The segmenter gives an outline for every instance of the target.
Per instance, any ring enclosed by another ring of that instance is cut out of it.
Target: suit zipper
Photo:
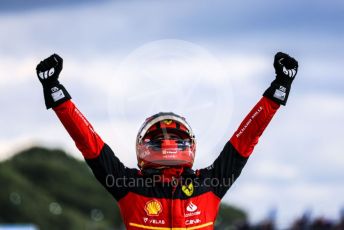
[[[178,184],[177,179],[174,177],[172,177],[172,190],[171,205],[170,215],[171,219],[170,217],[171,223],[171,229],[172,229],[174,225],[173,224],[173,219],[174,203],[174,194],[176,190],[176,188]]]

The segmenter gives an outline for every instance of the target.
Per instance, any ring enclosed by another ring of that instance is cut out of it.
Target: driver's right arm
[[[126,168],[123,164],[115,155],[111,149],[100,137],[94,130],[92,126],[71,100],[70,96],[66,89],[59,83],[58,76],[62,69],[62,64],[63,60],[58,55],[54,54],[41,62],[36,68],[38,77],[43,86],[44,96],[47,109],[52,108],[75,143],[77,147],[83,155],[87,163],[100,183],[118,200],[124,196],[127,192],[126,186],[119,187],[115,180],[123,178],[129,178],[136,174],[137,169],[132,169]]]
[[[100,137],[94,130],[92,126],[71,100],[69,100],[53,108],[53,109],[67,131],[74,141],[77,147],[83,155],[87,163],[92,170],[94,175],[103,186],[118,200],[124,196],[127,192],[125,185],[122,185],[122,178],[130,178],[136,174],[136,169],[132,169],[126,168],[123,164],[115,155],[111,149]]]

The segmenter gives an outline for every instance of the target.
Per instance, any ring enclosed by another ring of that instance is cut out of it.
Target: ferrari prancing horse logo
[[[192,182],[187,185],[183,185],[182,187],[182,190],[186,196],[190,197],[193,193],[194,191],[193,183]]]
[[[170,119],[165,119],[167,120],[163,120],[163,123],[167,125],[169,125],[174,121]]]

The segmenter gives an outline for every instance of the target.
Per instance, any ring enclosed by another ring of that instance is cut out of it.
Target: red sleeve
[[[90,159],[95,158],[99,155],[104,145],[104,142],[94,130],[92,126],[83,115],[76,107],[72,101],[69,100],[53,108],[58,117],[67,131],[74,141],[77,147],[81,152],[86,159]]]
[[[280,106],[280,105],[273,101],[265,97],[261,97],[263,98],[259,101],[245,118],[239,127],[230,140],[231,143],[241,156],[245,157],[249,157],[263,132]]]

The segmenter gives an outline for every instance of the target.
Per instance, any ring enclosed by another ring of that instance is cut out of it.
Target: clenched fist
[[[298,63],[295,59],[291,57],[287,54],[280,52],[279,52],[275,55],[274,64],[275,72],[278,77],[286,77],[287,79],[286,78],[287,81],[290,80],[292,81],[295,77],[297,73],[298,67]]]
[[[43,86],[44,95],[46,107],[48,109],[56,106],[72,98],[62,84],[60,84],[58,80],[60,72],[62,71],[63,65],[63,60],[58,54],[54,54],[39,63],[36,68],[36,72],[39,80]]]
[[[63,60],[59,55],[55,54],[54,54],[39,63],[36,68],[37,75],[40,81],[43,85],[50,85],[57,81],[60,73],[62,71],[63,65]]]
[[[298,69],[298,62],[292,57],[287,54],[279,52],[275,56],[273,65],[275,69],[276,76],[275,80],[271,83],[270,87],[264,92],[263,96],[267,97],[279,104],[286,105],[292,83],[297,73]]]

